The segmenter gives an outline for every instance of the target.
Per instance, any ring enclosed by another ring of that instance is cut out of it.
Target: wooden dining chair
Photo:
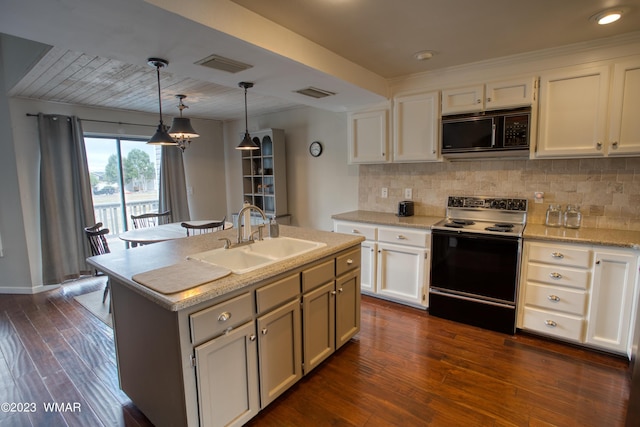
[[[105,236],[111,232],[108,228],[101,228],[104,224],[100,222],[92,226],[83,228],[89,241],[91,253],[92,256],[100,255],[110,253],[110,251],[107,240]],[[110,286],[108,278],[107,280],[103,296],[103,304],[104,304],[108,295]],[[95,275],[99,274],[97,269]]]
[[[132,222],[135,229],[153,227],[164,224],[167,224],[171,222],[171,211],[166,211],[161,213],[147,213],[139,215],[131,215]]]
[[[220,221],[212,222],[204,224],[197,225],[186,222],[182,222],[180,225],[186,229],[187,236],[199,234],[212,233],[210,232],[216,231],[223,230],[225,225],[226,216]]]

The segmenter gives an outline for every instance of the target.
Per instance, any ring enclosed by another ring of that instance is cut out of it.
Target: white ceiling
[[[250,115],[283,110],[299,105],[310,105],[334,111],[344,111],[384,100],[389,79],[432,70],[558,46],[608,37],[640,30],[640,0],[398,0],[145,0],[4,0],[0,23],[0,32],[54,46],[9,94],[12,96],[147,112],[157,112],[156,73],[147,63],[147,57],[160,57],[169,60],[169,66],[161,71],[162,79],[163,111],[169,115],[177,114],[175,94],[187,94],[185,116],[225,120],[243,117],[243,92],[236,84],[241,81],[256,82],[248,97]],[[212,54],[217,54],[253,65],[250,69],[234,74],[209,69],[193,63]],[[614,6],[627,8],[622,21],[607,27],[598,26],[588,19],[599,11]],[[310,85],[338,94],[318,101],[293,92]],[[435,53],[431,60],[419,62],[413,59],[413,53],[429,49]]]

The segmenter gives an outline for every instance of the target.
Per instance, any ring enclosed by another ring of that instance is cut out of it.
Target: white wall
[[[310,107],[302,107],[252,118],[249,110],[249,131],[270,128],[283,129],[285,133],[287,164],[287,187],[289,212],[292,216],[292,225],[328,230],[332,229],[331,215],[338,213],[358,209],[358,166],[347,165],[347,113],[334,113]],[[230,214],[240,210],[242,202],[241,153],[234,147],[239,143],[244,132],[244,120],[224,123],[225,152],[227,169],[227,200]],[[309,154],[309,144],[315,140],[320,141],[324,147],[322,155],[316,159]]]

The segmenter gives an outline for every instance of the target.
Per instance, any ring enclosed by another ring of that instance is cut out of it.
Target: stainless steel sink
[[[276,238],[267,238],[249,245],[241,246],[228,249],[220,248],[191,255],[186,258],[200,261],[226,268],[237,274],[243,274],[268,265],[294,257],[325,246],[325,243],[285,237],[280,237]]]

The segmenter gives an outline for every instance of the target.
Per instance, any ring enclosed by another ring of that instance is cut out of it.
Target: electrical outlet
[[[405,188],[404,191],[404,195],[405,199],[411,200],[412,198],[412,189],[410,188]]]
[[[534,192],[534,202],[537,203],[543,203],[544,199],[544,192],[541,192],[537,191],[539,192]]]
[[[384,198],[388,198],[388,188],[385,187],[381,189],[381,197]]]

